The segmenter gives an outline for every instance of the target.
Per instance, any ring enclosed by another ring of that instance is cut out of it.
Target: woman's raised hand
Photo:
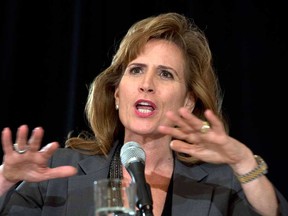
[[[211,110],[205,110],[205,115],[207,122],[200,119],[183,107],[177,113],[171,112],[167,112],[166,117],[177,127],[161,126],[158,128],[161,133],[172,136],[173,140],[170,145],[173,150],[191,155],[200,160],[212,163],[224,163],[232,165],[240,162],[244,160],[247,155],[253,159],[253,155],[249,148],[237,140],[229,136],[226,132],[223,124]]]
[[[43,128],[39,127],[35,128],[32,132],[31,136],[28,140],[28,134],[29,130],[27,125],[23,125],[18,128],[16,136],[16,141],[13,145],[12,136],[12,131],[8,128],[4,128],[2,132],[2,137],[1,137],[4,156],[3,157],[3,162],[1,168],[0,174],[7,182],[16,183],[23,180],[30,182],[38,182],[50,179],[56,178],[67,177],[76,174],[76,168],[69,166],[62,166],[54,168],[49,168],[47,163],[49,159],[59,146],[58,142],[53,142],[47,145],[40,149],[42,140],[44,133]]]

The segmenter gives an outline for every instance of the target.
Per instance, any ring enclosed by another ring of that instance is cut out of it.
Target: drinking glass
[[[136,183],[127,180],[114,178],[115,179],[103,179],[94,181],[94,190],[95,212],[95,216],[128,216],[136,214],[136,207],[135,209],[136,203]]]

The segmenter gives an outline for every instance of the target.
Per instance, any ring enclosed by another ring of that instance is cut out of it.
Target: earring
[[[115,106],[116,111],[117,110],[119,110],[119,105],[117,103]]]

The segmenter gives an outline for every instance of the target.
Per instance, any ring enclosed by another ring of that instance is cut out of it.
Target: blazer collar
[[[198,165],[192,166],[186,166],[175,158],[175,165],[173,177],[173,182],[172,215],[185,216],[188,214],[193,214],[200,216],[208,215],[213,191],[213,187],[206,184],[201,184],[201,181],[209,174]],[[116,142],[113,147],[112,151],[106,156],[89,156],[78,162],[83,172],[83,175],[74,176],[68,179],[68,185],[67,215],[83,215],[83,211],[88,213],[84,215],[94,215],[94,199],[92,191],[93,191],[93,182],[98,179],[107,178],[109,170],[109,166],[116,146],[120,143]]]

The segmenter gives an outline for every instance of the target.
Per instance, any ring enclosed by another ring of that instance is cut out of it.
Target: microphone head
[[[140,162],[144,164],[145,166],[145,152],[137,142],[131,141],[126,143],[122,146],[120,153],[120,156],[122,164],[127,168],[130,164],[136,162]]]

